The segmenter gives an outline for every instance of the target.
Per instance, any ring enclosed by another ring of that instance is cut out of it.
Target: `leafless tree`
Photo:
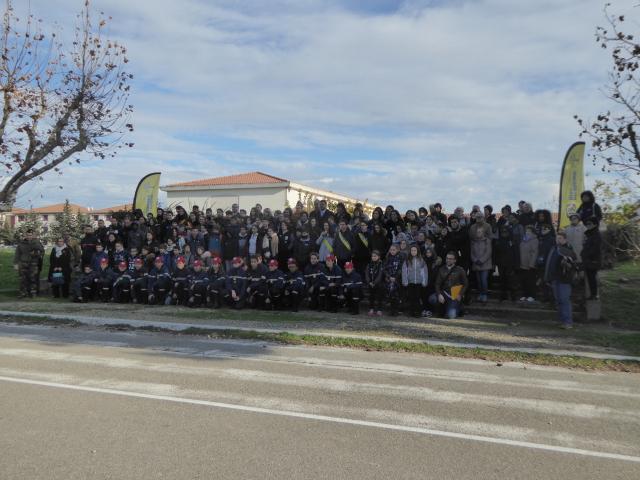
[[[603,171],[615,171],[621,173],[629,180],[637,185],[640,174],[640,150],[637,137],[640,124],[640,78],[638,74],[640,63],[640,45],[632,34],[623,32],[625,19],[624,15],[614,15],[609,12],[610,3],[604,6],[604,14],[607,21],[607,27],[596,27],[596,40],[601,48],[611,51],[612,66],[605,89],[605,94],[614,104],[612,109],[598,114],[595,121],[588,122],[576,115],[575,117],[582,131],[580,135],[590,138],[593,149],[591,156],[594,163],[602,166]]]
[[[96,23],[92,23],[90,1],[86,0],[82,10],[78,15],[72,42],[64,42],[56,32],[44,34],[43,21],[29,14],[26,21],[20,21],[10,0],[6,0],[6,4],[0,37],[0,93],[2,100],[0,127],[0,211],[11,210],[21,186],[51,170],[61,173],[64,166],[80,163],[82,154],[105,158],[115,155],[119,149],[134,144],[125,142],[124,135],[133,129],[130,119],[132,107],[129,103],[130,82],[133,76],[124,70],[128,62],[125,46],[105,38],[105,28],[110,20],[101,13]]]

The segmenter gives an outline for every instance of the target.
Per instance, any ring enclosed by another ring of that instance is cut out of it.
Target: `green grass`
[[[18,274],[13,267],[14,249],[2,248],[0,251],[0,294],[4,297],[10,297],[15,299],[15,294],[11,295],[5,295],[8,293],[17,292],[19,288],[19,281]],[[42,272],[41,277],[46,276],[49,266],[49,257],[50,249],[45,248],[45,252]]]
[[[602,286],[600,296],[602,303],[603,315],[604,319],[614,325],[627,328],[640,329],[640,262],[625,262],[617,265],[615,268],[601,272],[601,282]]]
[[[161,332],[179,335],[191,335],[204,336],[211,338],[238,339],[264,341],[288,345],[303,345],[347,348],[371,351],[394,352],[405,352],[462,358],[480,359],[495,362],[499,365],[505,362],[517,362],[548,366],[554,366],[574,369],[589,370],[618,371],[640,373],[640,362],[596,359],[577,356],[559,356],[544,354],[494,350],[479,348],[465,348],[396,341],[388,341],[313,335],[300,335],[287,332],[271,333],[230,329],[220,330],[213,330],[205,328],[190,328],[180,332],[157,327],[134,327],[124,324],[103,327],[107,330],[126,331],[148,331]],[[78,326],[82,324],[71,320],[55,320],[39,317],[9,317],[3,317],[3,321],[25,324],[62,324],[70,326]]]

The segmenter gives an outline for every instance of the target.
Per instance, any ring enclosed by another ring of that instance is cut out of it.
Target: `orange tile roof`
[[[60,204],[55,204],[31,209],[17,208],[12,209],[11,214],[26,214],[30,213],[51,214],[62,213],[65,205],[64,203],[58,203]],[[86,207],[71,203],[69,203],[72,212],[86,214],[90,213],[90,210]]]
[[[132,204],[121,204],[123,205],[118,205],[95,210],[92,211],[91,214],[106,214],[114,212],[125,211],[131,211],[132,209]]]
[[[288,182],[288,180],[277,177],[260,172],[250,172],[246,173],[226,176],[197,180],[167,185],[167,187],[180,187],[203,186],[216,186],[237,185],[260,184],[267,184]]]

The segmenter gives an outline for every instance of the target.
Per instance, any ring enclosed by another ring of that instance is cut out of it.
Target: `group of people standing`
[[[49,277],[55,296],[71,296],[76,302],[100,299],[104,301],[242,308],[297,309],[307,300],[309,308],[336,311],[341,307],[356,315],[361,299],[368,298],[368,315],[381,315],[386,308],[392,316],[402,311],[413,316],[447,315],[451,319],[463,313],[464,305],[474,300],[486,305],[496,269],[499,301],[531,302],[555,298],[563,325],[571,326],[571,288],[576,271],[583,270],[588,280],[590,297],[597,297],[597,272],[600,267],[600,224],[602,213],[591,192],[583,192],[581,208],[571,217],[571,226],[558,233],[548,210],[534,210],[529,202],[521,201],[515,209],[506,204],[497,215],[491,205],[473,207],[468,214],[460,206],[447,216],[439,203],[400,214],[392,205],[374,208],[368,215],[359,203],[350,211],[340,202],[331,210],[325,200],[316,200],[308,212],[300,201],[294,208],[272,211],[257,204],[247,212],[236,204],[226,211],[219,209],[158,209],[156,215],[133,212],[113,216],[109,224],[99,220],[97,228],[87,225],[82,239],[59,238],[51,251]],[[34,239],[28,236],[16,251],[16,264],[21,266],[26,251],[33,251]]]

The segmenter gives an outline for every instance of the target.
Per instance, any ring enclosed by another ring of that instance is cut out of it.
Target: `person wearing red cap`
[[[233,308],[238,309],[242,309],[244,306],[246,295],[247,276],[243,266],[244,262],[241,257],[234,257],[232,261],[232,267],[228,272],[226,276],[226,298],[229,305]]]
[[[265,301],[266,309],[276,310],[281,308],[281,303],[284,290],[285,280],[284,273],[279,268],[279,262],[275,259],[269,260],[268,271],[266,274],[266,279],[267,295]]]
[[[97,271],[100,270],[100,264],[103,259],[109,259],[108,253],[104,249],[104,247],[102,243],[98,241],[93,247],[94,251],[92,254],[90,262],[93,271]]]
[[[102,302],[109,302],[112,297],[112,290],[115,279],[115,275],[109,266],[109,258],[102,258],[100,261],[100,268],[95,274],[94,282],[96,283],[96,286],[99,297]]]
[[[313,310],[318,310],[319,306],[319,296],[321,283],[325,268],[319,261],[319,254],[316,252],[312,252],[309,257],[310,260],[304,271],[305,283],[307,289],[306,294],[309,300],[309,308]]]
[[[163,257],[159,255],[155,258],[153,267],[149,272],[147,289],[149,294],[148,299],[149,304],[156,305],[164,305],[168,299],[170,301],[171,281],[171,276],[167,266],[165,265]]]
[[[191,273],[186,266],[186,259],[182,256],[178,256],[175,261],[175,266],[171,272],[172,287],[171,290],[171,303],[174,305],[179,305],[186,306],[188,302],[190,294],[189,293],[189,278]]]
[[[247,303],[250,307],[258,309],[264,307],[267,292],[266,283],[266,274],[268,270],[264,264],[260,262],[258,257],[252,256],[250,259],[250,267],[247,273],[247,287],[246,291],[247,295]]]
[[[345,262],[341,285],[341,292],[340,296],[345,302],[345,304],[350,314],[355,315],[359,314],[359,304],[362,297],[362,278],[358,272],[354,270],[354,264],[351,262]]]
[[[212,264],[208,273],[209,279],[208,292],[208,296],[207,298],[208,304],[214,308],[220,308],[227,293],[225,288],[226,284],[226,275],[223,268],[223,260],[218,256],[214,256],[212,259]]]
[[[336,257],[332,254],[325,258],[326,267],[319,284],[320,285],[319,294],[320,309],[325,309],[329,312],[336,313],[338,308],[338,297],[340,293],[340,288],[343,273],[341,268],[336,263]]]
[[[122,261],[117,265],[117,269],[115,273],[116,277],[113,285],[112,296],[112,301],[116,303],[129,303],[131,300],[131,290],[132,278],[130,270],[128,268],[128,262]]]
[[[187,304],[191,307],[200,307],[206,302],[208,285],[209,285],[209,278],[208,274],[204,268],[202,260],[194,260],[193,269],[188,279],[188,291],[190,296]]]
[[[303,274],[298,268],[297,261],[293,258],[289,258],[287,262],[288,270],[285,276],[285,292],[284,290],[285,305],[295,312],[297,312],[305,290],[305,283]]]
[[[144,260],[140,257],[134,258],[134,266],[131,271],[132,283],[132,297],[133,303],[145,304],[148,300],[148,292],[147,288],[148,284],[148,273],[146,267],[145,269]]]

